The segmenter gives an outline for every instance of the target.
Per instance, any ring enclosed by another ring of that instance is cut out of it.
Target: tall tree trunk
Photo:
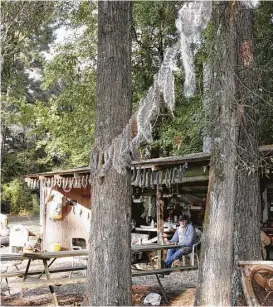
[[[261,204],[259,166],[258,139],[258,129],[257,125],[258,119],[258,106],[255,94],[258,85],[257,76],[254,71],[253,66],[253,57],[252,53],[253,47],[253,36],[252,32],[253,24],[253,12],[238,2],[236,2],[237,8],[237,12],[235,17],[237,38],[237,73],[238,79],[237,84],[238,92],[238,125],[239,129],[238,142],[238,151],[237,193],[235,205],[234,226],[234,258],[233,285],[233,305],[246,305],[242,289],[238,267],[238,260],[254,260],[261,259],[260,232]]]
[[[215,40],[216,53],[213,58],[213,87],[211,101],[215,112],[211,118],[219,118],[218,122],[212,122],[213,150],[211,160],[210,178],[207,201],[204,241],[202,249],[201,264],[199,275],[199,282],[200,286],[197,292],[195,304],[200,305],[235,305],[244,304],[238,269],[238,260],[258,260],[261,254],[259,238],[260,198],[260,188],[258,168],[259,164],[257,126],[257,110],[254,91],[257,84],[254,80],[252,65],[252,13],[240,2],[232,2],[226,3],[220,2],[215,5],[214,16],[216,33]]]
[[[103,181],[95,179],[93,183],[92,194],[92,209],[90,239],[90,251],[89,255],[85,305],[98,306],[131,305],[131,261],[130,252],[131,236],[130,232],[131,212],[131,178],[129,168],[125,174],[118,174],[113,168],[105,177]],[[118,136],[129,121],[132,112],[131,99],[131,15],[132,3],[124,1],[98,1],[98,49],[96,127],[95,138],[95,149],[100,153]]]
[[[232,274],[233,240],[233,227],[234,205],[236,190],[236,186],[235,182],[236,174],[235,166],[236,160],[236,141],[237,137],[236,126],[235,76],[233,71],[236,58],[234,48],[235,39],[234,24],[232,19],[230,19],[230,3],[226,2],[218,2],[214,5],[215,49],[215,54],[212,55],[211,63],[212,71],[212,81],[211,100],[213,113],[211,117],[213,120],[211,127],[212,145],[210,174],[204,225],[204,234],[202,246],[201,259],[197,292],[195,302],[196,305],[207,305],[224,306],[231,305]]]
[[[205,117],[205,121],[206,127],[204,131],[203,140],[203,152],[211,152],[212,141],[211,136],[211,128],[212,120],[211,116],[213,112],[212,108],[213,106],[211,103],[211,96],[212,74],[212,69],[210,61],[203,64],[203,105]]]

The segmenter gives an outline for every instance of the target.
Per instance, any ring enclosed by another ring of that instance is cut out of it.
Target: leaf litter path
[[[169,303],[167,305],[162,298],[161,305],[168,306],[193,306],[195,293],[195,287],[197,276],[197,271],[191,271],[187,272],[176,272],[162,279],[161,280],[167,295],[169,299]],[[23,298],[20,298],[20,294],[17,292],[9,296],[6,291],[1,297],[1,306],[52,306],[52,298],[48,288],[40,288],[32,290],[25,290]],[[132,294],[132,302],[134,306],[139,306],[143,305],[144,298],[151,292],[162,294],[155,277],[151,276],[146,276],[133,279]],[[60,306],[79,306],[82,304],[83,298],[79,293],[84,293],[84,284],[75,284],[73,285],[66,285],[55,288],[58,300]]]
[[[52,304],[51,296],[48,294],[42,294],[40,295],[34,295],[29,297],[19,298],[10,297],[4,296],[1,297],[1,305],[4,306],[51,306]],[[195,293],[195,289],[192,288],[183,290],[182,293],[169,293],[168,296],[170,303],[166,305],[163,301],[161,305],[170,306],[193,306]],[[158,287],[146,286],[137,286],[132,288],[132,302],[134,306],[139,306],[143,305],[143,302],[146,295],[152,292],[160,293],[160,289]],[[81,295],[68,294],[66,295],[58,295],[58,301],[60,306],[81,306],[83,299]]]

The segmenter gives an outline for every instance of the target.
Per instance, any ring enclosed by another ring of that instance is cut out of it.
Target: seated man
[[[164,262],[165,267],[171,267],[172,263],[183,255],[187,255],[188,254],[192,251],[192,247],[196,240],[196,235],[194,227],[190,224],[189,225],[189,220],[187,215],[182,215],[179,220],[180,225],[173,236],[171,240],[167,240],[167,238],[164,238],[164,242],[167,244],[179,244],[184,246],[181,248],[177,248],[169,249],[168,251],[166,260]]]

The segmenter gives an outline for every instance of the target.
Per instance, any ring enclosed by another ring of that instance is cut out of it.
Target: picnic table
[[[147,226],[143,226],[141,227],[137,227],[136,226],[135,231],[142,232],[158,232],[158,229],[155,227]],[[176,229],[167,227],[164,227],[164,231],[162,232],[167,233],[173,233],[177,230]]]
[[[58,303],[53,285],[75,283],[84,281],[80,278],[71,278],[55,279],[51,278],[50,273],[68,272],[70,271],[85,270],[86,266],[71,267],[65,268],[50,269],[50,266],[59,258],[69,257],[84,256],[88,255],[88,250],[70,250],[72,251],[49,252],[30,252],[19,254],[1,254],[0,257],[1,261],[27,260],[26,270],[8,273],[1,274],[1,277],[5,278],[19,276],[23,277],[22,282],[9,283],[9,286],[13,286],[16,288],[22,288],[21,294],[23,294],[23,288],[36,288],[40,286],[48,286],[52,295],[54,303],[57,307]],[[41,260],[43,263],[43,270],[30,270],[31,264],[36,260]],[[38,278],[39,279],[44,273],[46,277],[46,280],[39,280],[26,281],[27,277],[33,275],[39,275]]]
[[[23,288],[35,288],[43,286],[49,287],[55,305],[58,306],[58,302],[54,288],[55,285],[85,282],[87,277],[59,278],[57,279],[51,278],[51,273],[65,272],[81,270],[85,270],[88,266],[84,265],[76,267],[58,268],[51,269],[51,266],[58,258],[71,257],[88,256],[89,251],[86,249],[81,250],[77,250],[53,252],[31,252],[20,254],[0,254],[1,261],[24,260],[27,260],[26,270],[2,274],[2,277],[11,277],[20,276],[24,279],[20,282],[8,283],[15,288],[21,288],[23,293]],[[153,269],[145,270],[138,270],[132,271],[132,277],[148,275],[155,275],[158,283],[162,291],[165,301],[168,302],[168,300],[164,289],[160,281],[159,277],[163,276],[177,270],[188,270],[199,269],[193,266],[187,267],[161,268],[155,268],[151,258],[150,257],[149,252],[182,247],[182,245],[167,245],[165,244],[161,245],[157,243],[153,243],[151,244],[136,244],[131,246],[132,252],[147,252],[151,264]],[[43,263],[43,270],[30,270],[32,263],[37,260],[41,260]],[[33,275],[39,275],[37,279],[29,281],[26,278]],[[44,273],[46,277],[46,280],[38,280]]]

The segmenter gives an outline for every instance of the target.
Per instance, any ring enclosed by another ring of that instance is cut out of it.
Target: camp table
[[[81,278],[72,278],[54,279],[50,278],[50,273],[49,268],[53,263],[56,259],[60,258],[69,257],[84,256],[88,255],[88,250],[73,250],[69,251],[49,252],[30,252],[19,254],[1,254],[1,261],[28,260],[27,265],[23,275],[23,280],[24,281],[10,284],[15,287],[24,288],[35,288],[41,286],[41,285],[48,286],[52,295],[55,305],[59,305],[58,304],[56,296],[53,285],[74,283],[81,282]],[[26,281],[27,277],[31,275],[37,274],[37,271],[29,271],[31,264],[35,260],[42,260],[44,269],[40,274],[38,278],[45,273],[47,280],[42,280]],[[68,267],[63,269],[57,269],[56,271],[60,272],[64,272],[70,270]],[[20,271],[15,273],[19,276],[22,275]],[[75,268],[71,268],[71,270],[76,270]],[[86,270],[86,266],[81,268],[85,268]]]
[[[86,249],[81,250],[77,250],[53,252],[35,252],[19,254],[14,255],[10,254],[1,255],[1,260],[28,260],[26,268],[23,274],[15,273],[19,276],[23,276],[23,281],[9,284],[15,287],[26,288],[36,288],[40,286],[48,286],[52,295],[56,307],[58,304],[57,298],[54,289],[54,285],[78,283],[87,281],[85,277],[54,279],[50,277],[50,271],[54,270],[48,269],[56,259],[67,257],[88,256],[89,251]],[[193,270],[198,268],[196,267],[183,267],[163,268],[155,269],[148,253],[148,256],[153,268],[152,270],[139,270],[132,273],[132,277],[151,275],[155,275],[164,297],[165,301],[168,302],[168,300],[163,287],[159,279],[159,276],[178,270]],[[153,243],[151,244],[136,244],[131,246],[132,252],[150,252],[173,248],[178,248],[183,246],[181,245],[170,245]],[[38,280],[26,281],[27,277],[38,273],[29,270],[32,262],[36,260],[42,260],[44,268],[44,272],[38,272],[39,277],[45,273],[47,280]],[[68,271],[68,269],[58,269],[54,271],[60,272]],[[70,269],[74,271],[74,268]]]

